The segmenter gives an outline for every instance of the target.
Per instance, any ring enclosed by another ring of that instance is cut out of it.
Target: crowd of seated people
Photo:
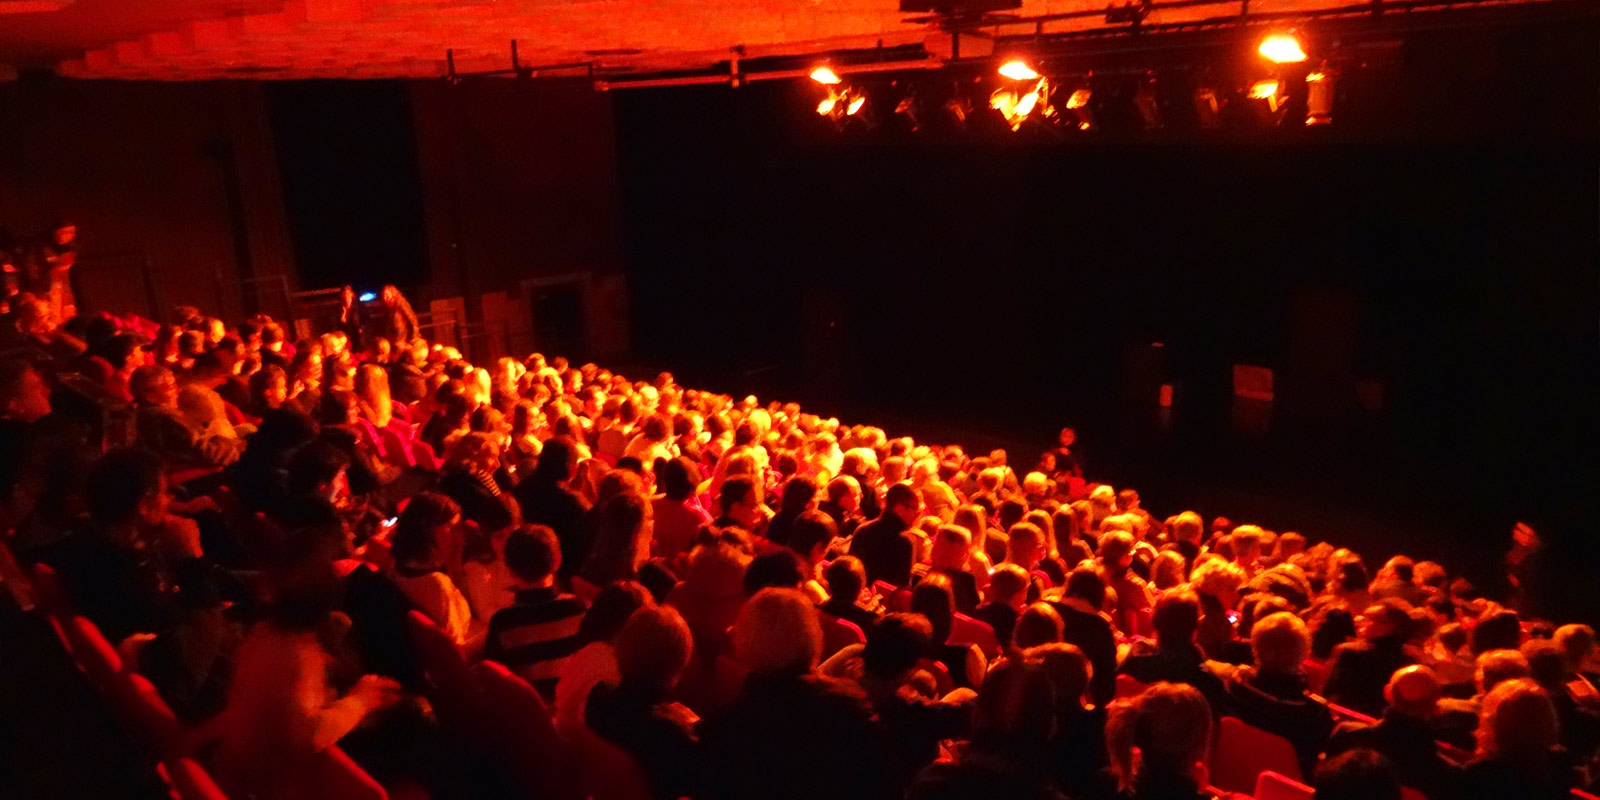
[[[432,706],[404,628],[408,613],[421,612],[468,658],[499,661],[544,696],[562,732],[600,737],[633,759],[657,798],[1206,798],[1251,787],[1214,787],[1208,771],[1226,717],[1288,742],[1291,770],[1323,797],[1399,798],[1402,785],[1431,798],[1555,798],[1595,783],[1600,730],[1596,640],[1588,626],[1522,618],[1431,563],[1396,556],[1375,571],[1349,549],[1187,511],[1163,519],[1142,508],[1137,492],[1084,480],[1069,429],[1032,471],[1014,469],[1007,454],[919,442],[775,404],[684,388],[664,372],[648,382],[538,354],[476,367],[451,348],[422,341],[402,297],[388,291],[377,315],[343,314],[338,330],[291,343],[281,322],[258,316],[232,326],[185,308],[170,326],[94,313],[55,321],[49,298],[20,295],[3,319],[8,349],[0,360],[0,443],[9,581],[42,563],[59,575],[72,606],[92,621],[188,725],[204,762],[235,797],[290,797],[306,758],[337,743],[384,783],[409,783],[437,797],[472,796],[477,787]],[[124,442],[53,403],[71,375],[91,381],[104,404],[131,403],[133,424]]]

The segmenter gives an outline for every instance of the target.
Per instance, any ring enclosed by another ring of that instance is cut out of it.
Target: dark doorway
[[[385,283],[410,288],[427,282],[422,204],[412,114],[405,84],[398,81],[301,81],[269,84],[266,90],[301,289],[314,289],[350,284],[359,292],[376,291]]]
[[[576,364],[586,359],[588,350],[584,322],[584,282],[577,280],[533,285],[528,286],[534,335],[535,347],[548,357],[563,356]]]

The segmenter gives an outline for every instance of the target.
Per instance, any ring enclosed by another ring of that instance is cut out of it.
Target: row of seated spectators
[[[779,405],[684,388],[665,372],[648,382],[538,354],[476,368],[451,348],[380,336],[357,325],[291,344],[277,322],[260,316],[233,327],[186,310],[175,327],[100,314],[54,324],[43,302],[24,297],[4,319],[0,436],[9,582],[42,564],[58,575],[72,608],[89,619],[179,715],[201,760],[234,797],[295,797],[296,765],[337,744],[386,786],[441,797],[505,796],[504,778],[453,734],[436,675],[419,658],[405,620],[420,611],[466,661],[495,660],[535,687],[565,737],[595,736],[623,752],[655,798],[1204,798],[1254,792],[1262,753],[1281,749],[1274,771],[1314,784],[1317,798],[1511,798],[1555,798],[1594,784],[1599,734],[1594,631],[1522,618],[1431,563],[1395,556],[1372,575],[1358,553],[1187,511],[1164,519],[1143,510],[1136,492],[1083,481],[1071,432],[1020,478],[1006,455],[917,442]],[[132,404],[131,440],[105,449],[106,429],[61,407],[64,387],[88,381],[105,405]],[[1537,547],[1536,534],[1519,527],[1516,548]]]

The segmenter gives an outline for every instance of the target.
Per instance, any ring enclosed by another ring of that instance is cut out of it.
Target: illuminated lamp
[[[866,98],[864,94],[860,94],[850,99],[847,105],[845,113],[849,116],[854,116],[860,112],[866,102]]]
[[[1036,80],[1040,77],[1039,73],[1032,68],[1024,61],[1020,59],[1014,59],[1006,62],[997,70],[1000,75],[1009,79],[1019,81],[1027,81]]]
[[[1259,54],[1271,61],[1278,64],[1303,62],[1308,58],[1297,37],[1291,34],[1272,34],[1263,39],[1258,48]]]
[[[831,86],[839,84],[842,81],[838,74],[827,65],[820,65],[813,70],[809,76],[812,80],[820,84]]]
[[[1335,76],[1325,69],[1312,72],[1306,78],[1308,88],[1306,126],[1312,127],[1332,124],[1333,119],[1334,91]]]
[[[816,113],[822,116],[831,116],[838,104],[840,98],[831,93],[828,97],[820,101],[816,109]]]
[[[1275,79],[1264,79],[1254,83],[1251,87],[1249,95],[1251,99],[1264,100],[1269,100],[1275,98],[1279,88],[1279,82]]]

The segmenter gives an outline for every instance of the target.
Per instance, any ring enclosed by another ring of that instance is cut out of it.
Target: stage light
[[[839,84],[842,81],[838,74],[831,69],[828,65],[820,65],[811,72],[809,77],[817,83],[830,86]]]
[[[837,105],[839,98],[830,94],[830,96],[820,101],[816,109],[817,114],[824,116],[830,116]]]
[[[1305,61],[1307,57],[1299,41],[1293,34],[1272,34],[1263,39],[1257,50],[1260,55],[1275,63],[1297,63]]]
[[[1075,110],[1082,109],[1087,107],[1092,96],[1091,89],[1083,88],[1072,92],[1065,104],[1065,108],[1069,110]]]
[[[1277,80],[1273,79],[1266,79],[1255,82],[1252,86],[1249,95],[1251,99],[1261,100],[1274,98],[1278,92],[1279,84]]]
[[[866,101],[865,95],[859,95],[850,99],[846,108],[846,115],[853,116],[860,112]]]
[[[1306,79],[1308,88],[1307,97],[1307,114],[1304,124],[1311,127],[1332,124],[1334,100],[1334,75],[1330,72],[1319,70],[1309,74]]]
[[[371,302],[377,299],[376,293],[370,291],[362,293],[359,297],[359,302]]]
[[[1022,81],[1036,80],[1040,77],[1039,73],[1029,66],[1025,61],[1018,59],[1013,59],[1002,65],[998,70],[999,74],[1011,80]]]

